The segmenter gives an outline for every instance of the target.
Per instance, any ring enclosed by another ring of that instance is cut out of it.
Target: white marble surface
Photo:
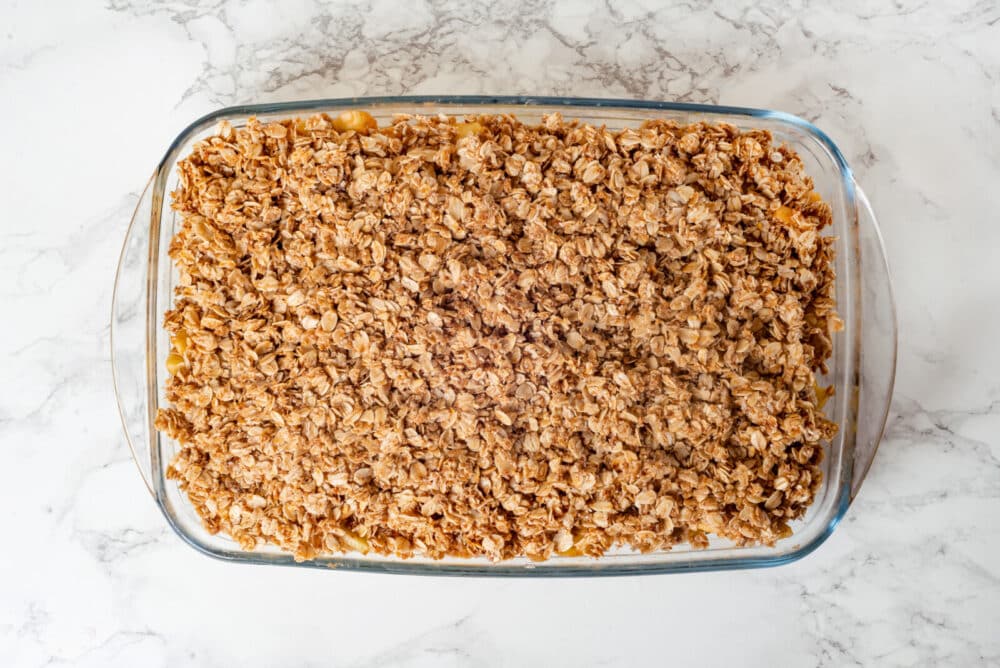
[[[379,0],[356,3],[225,1],[0,2],[0,448],[0,491],[5,525],[0,552],[0,666],[464,666],[696,664],[790,666],[1000,664],[1000,312],[997,295],[1000,284],[1000,9],[995,2],[855,2],[834,13],[819,3],[751,2],[745,9],[694,2],[659,11],[655,2],[550,3],[406,2],[403,9]],[[175,538],[146,492],[124,442],[112,395],[108,334],[110,295],[119,246],[138,194],[169,140],[194,116],[232,103],[397,93],[518,93],[653,98],[778,108],[804,116],[829,132],[844,150],[881,217],[897,288],[902,333],[897,390],[886,438],[859,498],[832,539],[796,565],[765,571],[570,581],[413,578],[229,565],[200,556]]]

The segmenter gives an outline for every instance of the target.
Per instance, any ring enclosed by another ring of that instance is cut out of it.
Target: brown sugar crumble
[[[547,559],[555,554],[599,556],[616,545],[649,552],[684,542],[704,548],[711,533],[741,544],[774,544],[813,501],[821,480],[822,447],[837,431],[821,410],[815,376],[831,353],[831,332],[841,328],[833,297],[833,238],[819,234],[832,218],[795,153],[765,132],[718,124],[648,121],[638,128],[614,130],[548,116],[536,127],[510,116],[440,117],[398,116],[381,129],[367,113],[222,127],[181,162],[173,206],[182,219],[169,251],[179,273],[173,308],[164,317],[172,340],[166,396],[155,425],[180,444],[167,475],[181,484],[209,531],[227,533],[246,550],[271,542],[303,559],[344,551],[431,556]]]

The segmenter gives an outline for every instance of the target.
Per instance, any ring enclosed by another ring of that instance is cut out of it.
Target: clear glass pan
[[[141,473],[165,518],[183,540],[206,554],[228,561],[416,574],[500,576],[591,576],[750,568],[784,564],[809,554],[830,535],[860,489],[882,435],[894,385],[897,325],[885,253],[873,211],[840,151],[822,131],[800,118],[774,111],[648,101],[526,97],[426,97],[420,96],[337,99],[234,107],[220,110],[191,123],[171,144],[141,196],[126,236],[115,282],[111,329],[114,384],[125,433]],[[703,551],[680,545],[671,550],[643,555],[622,549],[599,558],[557,556],[540,564],[523,558],[494,564],[484,559],[409,559],[355,554],[327,556],[308,562],[295,562],[291,555],[270,547],[247,552],[226,536],[209,534],[182,491],[164,475],[178,445],[152,427],[157,408],[163,403],[166,372],[163,362],[171,344],[161,326],[163,314],[172,304],[175,275],[166,251],[179,221],[165,199],[176,186],[176,163],[224,119],[239,127],[252,115],[267,120],[362,108],[384,124],[396,113],[447,114],[513,114],[525,122],[539,122],[543,114],[559,111],[566,117],[615,128],[635,126],[650,118],[731,123],[739,127],[767,129],[800,154],[817,190],[833,209],[832,235],[836,237],[837,302],[846,329],[834,337],[834,349],[827,381],[837,388],[825,411],[841,426],[836,438],[827,446],[822,487],[805,517],[792,525],[794,534],[773,547],[739,547],[717,538]]]

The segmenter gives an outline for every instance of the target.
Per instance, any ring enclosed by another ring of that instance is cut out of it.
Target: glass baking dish
[[[830,535],[862,485],[883,432],[894,381],[897,325],[886,259],[874,213],[840,151],[826,135],[807,121],[779,112],[739,108],[649,101],[530,97],[424,96],[337,99],[229,107],[192,122],[170,145],[139,200],[124,242],[116,277],[111,326],[113,374],[118,405],[126,435],[141,474],[169,524],[185,542],[208,555],[230,561],[415,574],[505,576],[593,576],[731,569],[780,565],[808,555]],[[739,127],[765,129],[799,153],[818,191],[833,209],[833,224],[828,233],[836,237],[836,298],[846,328],[835,336],[829,375],[821,380],[837,389],[825,409],[841,429],[826,449],[823,483],[806,516],[792,524],[793,535],[772,546],[739,547],[716,537],[705,550],[681,544],[672,550],[646,554],[619,549],[600,558],[557,556],[541,563],[519,558],[494,564],[482,558],[410,559],[358,554],[334,555],[301,562],[272,546],[247,552],[225,535],[209,533],[176,483],[164,477],[178,445],[153,428],[154,416],[163,401],[169,340],[161,325],[164,312],[171,306],[176,275],[166,251],[179,221],[166,200],[176,185],[176,163],[224,120],[240,127],[250,115],[266,120],[353,109],[366,109],[382,124],[398,113],[443,114],[513,114],[523,121],[537,123],[544,114],[560,111],[564,116],[611,128],[633,127],[650,118],[731,123]]]

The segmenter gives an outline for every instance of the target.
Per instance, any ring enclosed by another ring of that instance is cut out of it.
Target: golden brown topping
[[[686,541],[703,548],[711,533],[742,544],[775,542],[806,509],[820,484],[822,445],[837,429],[821,412],[816,376],[831,352],[830,332],[840,326],[833,301],[832,239],[819,233],[830,221],[830,207],[815,198],[799,157],[762,131],[741,131],[731,126],[653,121],[619,132],[547,116],[539,127],[505,116],[446,118],[401,117],[381,130],[360,111],[349,115],[224,128],[182,160],[173,205],[184,221],[169,251],[180,273],[174,306],[165,316],[184,372],[171,376],[157,426],[181,444],[168,475],[179,481],[209,529],[229,533],[246,549],[271,541],[303,559],[338,551],[544,559],[554,554],[598,556],[617,544],[648,552]]]

